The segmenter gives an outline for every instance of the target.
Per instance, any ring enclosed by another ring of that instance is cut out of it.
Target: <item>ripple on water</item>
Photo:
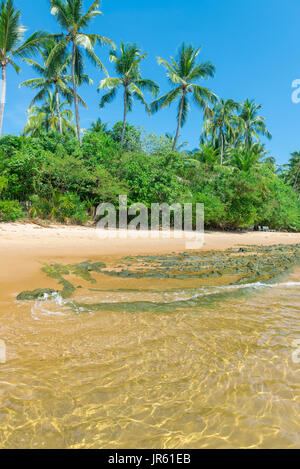
[[[271,285],[263,283],[192,288],[183,287],[167,291],[89,291],[87,287],[77,291],[73,299],[64,299],[58,295],[40,301],[6,305],[3,310],[8,359],[1,367],[0,382],[0,447],[5,448],[198,448],[271,447],[300,448],[300,368],[292,360],[293,342],[299,338],[300,286],[298,269],[286,279]],[[74,305],[81,307],[84,314],[74,314]]]

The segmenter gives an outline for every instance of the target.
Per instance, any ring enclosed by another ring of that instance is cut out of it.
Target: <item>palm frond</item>
[[[207,88],[197,85],[192,85],[192,88],[194,101],[204,112],[205,117],[210,116],[211,114],[210,104],[214,104],[217,100],[218,99],[216,95]]]
[[[177,88],[167,93],[151,103],[151,112],[153,113],[157,112],[161,109],[170,106],[179,96],[182,91],[180,86]]]
[[[177,71],[175,67],[174,69],[174,63],[173,66],[166,60],[160,57],[157,57],[157,61],[159,65],[163,65],[166,70],[170,73],[176,74],[178,73],[178,69]]]
[[[81,28],[89,26],[88,25],[91,21],[93,19],[97,16],[101,16],[103,13],[99,10],[100,2],[101,1],[97,0],[92,3],[92,4],[88,9],[86,13],[82,16],[81,17],[78,22],[78,28]]]
[[[49,74],[51,75],[55,73],[56,67],[57,62],[63,53],[65,52],[70,41],[70,38],[67,36],[60,40],[51,51],[46,61],[45,66],[47,69]]]
[[[132,96],[133,96],[142,103],[145,107],[147,112],[150,114],[150,109],[144,98],[144,96],[142,92],[135,83],[131,82],[129,86],[129,91]]]
[[[46,82],[44,78],[35,78],[33,79],[29,79],[19,84],[19,88],[24,87],[29,87],[34,88],[34,89],[45,85]]]
[[[159,85],[155,82],[149,79],[144,79],[140,78],[136,80],[136,84],[142,89],[148,91],[155,97],[158,95],[159,91]]]
[[[38,73],[41,75],[43,75],[45,72],[45,67],[44,67],[34,60],[29,58],[24,58],[23,60],[30,66]]]
[[[49,34],[41,31],[36,31],[38,32],[33,33],[23,44],[11,53],[12,56],[15,56],[19,58],[24,58],[28,56],[29,55],[33,55],[39,52],[39,48],[45,39],[49,37]]]
[[[113,50],[116,49],[116,46],[114,42],[110,39],[106,37],[95,34],[87,34],[94,48],[96,44],[97,44],[101,46],[110,46]]]
[[[93,49],[86,49],[85,52],[88,57],[93,64],[94,65],[101,70],[103,70],[106,76],[108,76],[108,72],[106,68],[103,63],[95,53]]]
[[[102,97],[99,105],[100,109],[104,108],[105,105],[110,103],[115,99],[117,91],[117,90],[116,86],[115,88],[111,88],[110,91],[103,96]]]
[[[123,85],[123,80],[120,78],[107,77],[102,80],[101,81],[98,87],[98,90],[103,89],[108,89],[118,87]]]
[[[50,0],[51,8],[51,14],[55,16],[57,21],[62,28],[66,28],[67,30],[70,25],[70,18],[66,3],[61,0]]]
[[[19,43],[23,41],[23,37],[25,30],[27,29],[20,24],[20,10],[15,10],[12,0],[7,0],[6,2],[2,1],[1,5],[0,24],[0,58],[4,59],[14,51],[17,47]]]
[[[17,74],[20,74],[21,72],[21,68],[11,59],[10,58],[9,62],[12,66]]]

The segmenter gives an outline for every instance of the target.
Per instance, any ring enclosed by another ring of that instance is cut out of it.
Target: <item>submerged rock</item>
[[[78,288],[70,282],[75,276],[90,283],[96,283],[93,273],[113,277],[118,280],[117,287],[125,286],[129,279],[159,281],[161,291],[165,291],[166,281],[181,280],[183,288],[188,286],[188,280],[197,279],[197,288],[209,283],[212,287],[214,282],[218,287],[222,284],[239,286],[257,283],[269,283],[295,266],[300,264],[300,245],[254,246],[241,246],[225,251],[211,251],[189,252],[159,256],[140,256],[123,258],[122,260],[107,266],[101,262],[93,262],[89,260],[73,265],[45,264],[43,270],[50,278],[54,278],[61,287],[61,292],[49,289],[41,289],[30,292],[23,292],[18,296],[18,300],[44,300],[46,295],[52,295],[59,292],[63,299],[71,298]],[[159,310],[165,309],[165,306],[159,305]],[[145,307],[138,302],[138,307]]]
[[[17,301],[34,301],[38,300],[42,301],[49,297],[49,296],[53,296],[55,294],[59,293],[59,292],[52,289],[38,289],[31,291],[27,291],[20,293],[17,297]]]

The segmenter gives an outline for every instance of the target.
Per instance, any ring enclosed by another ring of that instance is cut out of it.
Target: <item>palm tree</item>
[[[24,135],[37,136],[42,132],[58,131],[61,120],[62,134],[72,133],[75,137],[76,133],[76,127],[72,121],[73,119],[73,114],[71,110],[64,108],[68,101],[59,104],[60,108],[58,117],[55,91],[53,94],[48,89],[44,97],[44,102],[41,107],[35,106],[31,106],[28,110],[28,120],[23,132]]]
[[[38,31],[33,34],[25,41],[23,40],[23,36],[26,30],[27,29],[20,24],[20,19],[21,11],[15,9],[12,0],[1,1],[0,12],[0,60],[2,71],[2,88],[0,110],[0,138],[2,134],[6,95],[7,84],[6,75],[6,69],[9,64],[13,67],[16,72],[20,74],[21,68],[16,64],[15,60],[32,55],[38,51],[38,47],[48,34]]]
[[[165,132],[165,137],[172,145],[172,149],[173,147],[173,146],[175,138],[173,134],[167,132],[166,134]],[[176,146],[175,151],[177,152],[181,151],[184,147],[188,146],[188,142],[184,142]]]
[[[171,105],[177,99],[179,99],[179,104],[177,120],[178,122],[177,129],[173,145],[173,150],[176,148],[179,136],[180,129],[186,121],[190,109],[189,104],[188,93],[192,93],[194,101],[204,112],[207,117],[210,113],[209,103],[214,103],[217,98],[210,90],[195,83],[197,81],[201,79],[206,79],[214,76],[215,71],[215,67],[209,62],[202,63],[197,65],[196,60],[200,52],[201,48],[196,49],[192,46],[187,47],[184,43],[179,50],[177,61],[171,56],[171,63],[160,57],[157,59],[159,64],[164,66],[167,71],[167,76],[173,87],[171,91],[161,97],[152,103],[152,113],[156,112],[160,109]]]
[[[219,159],[219,155],[217,150],[214,145],[207,143],[200,143],[200,148],[195,149],[187,155],[182,158],[186,167],[190,167],[192,168],[197,167],[199,168],[202,164],[207,172],[211,171],[217,164]]]
[[[88,131],[89,133],[96,132],[102,132],[104,133],[108,131],[108,123],[103,123],[99,117],[96,121],[92,122],[92,123],[89,130]]]
[[[259,142],[260,141],[259,136],[261,135],[271,139],[272,137],[271,133],[267,130],[265,120],[263,116],[258,115],[259,110],[263,107],[260,105],[256,105],[253,100],[246,100],[242,106],[242,110],[240,116],[243,122],[244,134],[244,141],[246,146],[249,146],[254,138]]]
[[[230,159],[229,164],[234,167],[242,171],[248,172],[253,168],[259,166],[261,163],[261,159],[265,156],[266,152],[265,153],[264,147],[256,143],[250,147],[240,147],[233,149],[230,153]]]
[[[68,47],[70,43],[72,47],[72,71],[73,97],[75,106],[75,110],[77,130],[77,137],[81,146],[82,141],[78,103],[77,86],[78,80],[83,74],[83,58],[80,48],[83,48],[87,56],[94,64],[107,73],[105,68],[100,60],[94,52],[94,48],[96,44],[108,44],[114,48],[113,42],[108,38],[95,34],[89,34],[82,32],[96,16],[103,15],[99,9],[100,0],[95,0],[85,13],[83,11],[83,0],[50,0],[51,8],[51,13],[56,16],[57,21],[65,33],[51,52],[48,58],[47,65],[50,69],[52,65],[55,61],[55,57]]]
[[[214,107],[212,111],[212,117],[206,119],[204,123],[204,135],[206,136],[210,135],[214,144],[218,143],[220,147],[220,164],[223,165],[224,149],[226,141],[227,143],[233,136],[236,128],[241,127],[241,119],[234,113],[240,109],[240,105],[231,99],[224,101],[226,100],[221,99]]]
[[[123,124],[121,142],[122,148],[124,144],[127,117],[127,112],[132,110],[133,102],[134,98],[138,99],[145,107],[149,113],[149,108],[145,101],[142,90],[146,90],[151,92],[155,97],[159,91],[159,86],[151,80],[142,78],[140,70],[140,62],[146,58],[146,54],[142,54],[141,51],[136,44],[131,44],[125,45],[121,41],[120,52],[112,51],[110,53],[110,61],[114,63],[116,73],[118,76],[114,78],[108,77],[101,81],[98,89],[109,89],[110,91],[103,96],[100,103],[100,108],[103,108],[106,104],[111,102],[116,96],[118,88],[123,87],[124,91],[123,104],[124,108],[123,115]]]
[[[60,55],[55,56],[55,61],[52,65],[51,70],[47,68],[46,63],[51,50],[55,47],[56,43],[55,38],[49,38],[44,44],[42,49],[40,50],[43,60],[43,66],[34,60],[27,58],[24,60],[42,77],[27,80],[20,84],[19,87],[26,86],[38,91],[38,92],[31,102],[30,107],[45,98],[50,88],[54,87],[56,100],[56,106],[59,123],[59,130],[61,134],[63,133],[62,128],[62,122],[60,114],[60,93],[71,104],[73,100],[73,91],[69,85],[72,81],[72,76],[66,73],[72,58],[71,54],[69,56],[64,52]],[[91,83],[91,81],[87,75],[80,76],[82,82]],[[78,100],[86,109],[87,107],[82,98],[78,94]]]

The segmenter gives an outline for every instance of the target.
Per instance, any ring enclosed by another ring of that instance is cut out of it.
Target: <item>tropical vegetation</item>
[[[24,39],[25,30],[20,21],[20,12],[15,9],[12,0],[3,0],[0,7],[0,56],[3,80],[0,115],[0,134],[4,118],[6,87],[6,69],[10,64],[19,74],[22,63],[31,68],[32,78],[20,83],[21,88],[27,88],[33,92],[22,135],[5,135],[0,138],[0,221],[12,221],[25,217],[55,220],[64,223],[96,223],[96,206],[103,202],[117,203],[120,194],[128,194],[129,203],[142,202],[150,208],[152,203],[205,203],[205,227],[228,230],[251,229],[267,226],[271,229],[300,231],[300,151],[293,152],[288,164],[279,167],[265,145],[272,137],[261,105],[250,98],[241,103],[220,97],[206,85],[206,81],[213,78],[216,72],[212,63],[199,61],[201,49],[184,43],[179,47],[177,57],[168,59],[158,58],[158,64],[164,67],[170,87],[169,91],[160,94],[159,85],[149,77],[145,78],[142,69],[148,55],[135,43],[121,43],[119,50],[109,38],[88,32],[91,21],[101,15],[100,1],[90,1],[90,6],[85,12],[83,0],[50,0],[50,10],[57,21],[58,30],[55,34],[39,31]],[[174,129],[164,129],[160,136],[128,123],[128,112],[133,110],[134,100],[141,102],[149,116],[177,102],[177,111],[174,115]],[[83,84],[94,85],[86,72],[83,53],[98,68],[99,78],[97,108],[100,104],[99,118],[84,131],[81,127],[79,105],[87,106],[78,88]],[[188,143],[181,140],[180,133],[192,109],[199,122],[199,146],[191,151]],[[103,119],[106,107],[117,97],[118,90],[122,91],[119,121],[110,125]],[[111,47],[108,57],[114,68],[114,75],[110,76],[104,60],[99,59],[96,48],[105,44]],[[190,107],[194,102],[200,110],[197,117],[196,107]]]
[[[159,86],[153,81],[148,79],[144,79],[141,77],[140,62],[146,58],[146,54],[142,54],[140,50],[136,44],[127,44],[121,43],[120,52],[119,54],[114,50],[110,52],[110,61],[114,63],[118,77],[108,77],[102,80],[99,85],[99,90],[105,89],[109,89],[109,92],[102,96],[100,104],[101,109],[116,97],[117,89],[122,87],[124,91],[123,102],[124,111],[123,112],[123,122],[121,140],[121,146],[124,146],[125,133],[127,120],[127,115],[128,111],[132,111],[133,102],[134,98],[140,101],[145,107],[146,111],[150,111],[144,97],[143,90],[147,90],[151,92],[153,96],[157,95],[159,91]]]

